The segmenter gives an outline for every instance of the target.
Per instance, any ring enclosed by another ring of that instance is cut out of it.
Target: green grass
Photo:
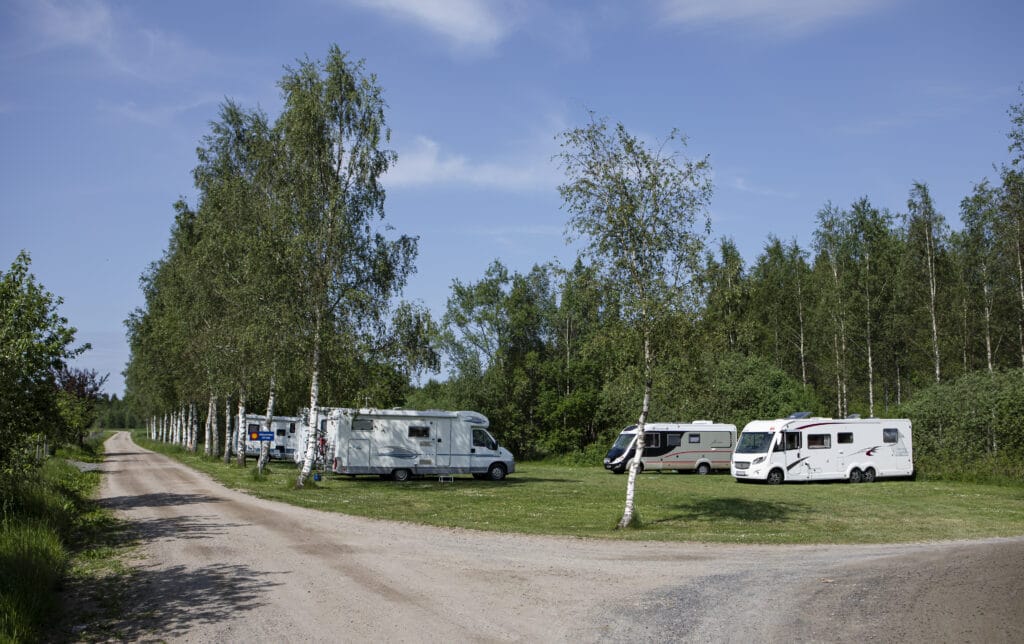
[[[99,480],[99,472],[82,472],[64,459],[95,462],[102,459],[102,435],[92,436],[83,447],[63,448],[39,468],[30,470],[16,479],[5,481],[4,513],[0,518],[0,642],[15,642],[68,639],[67,628],[95,616],[68,612],[62,604],[76,589],[102,588],[102,581],[114,575],[124,575],[126,568],[121,562],[130,544],[124,536],[125,526],[99,507],[93,499]],[[75,638],[83,638],[87,632],[79,630]],[[109,615],[109,604],[102,613]]]
[[[263,480],[253,478],[254,461],[244,470],[149,441],[136,433],[138,443],[168,454],[230,486],[256,496],[311,508],[375,518],[494,531],[635,540],[694,541],[734,543],[886,543],[1024,535],[1024,485],[1008,486],[897,480],[855,485],[841,483],[770,486],[738,483],[728,474],[692,475],[645,473],[637,479],[637,508],[643,525],[640,529],[614,530],[624,504],[626,477],[613,475],[596,466],[586,467],[532,462],[517,464],[517,472],[501,483],[456,476],[454,483],[439,483],[436,478],[415,479],[401,484],[372,477],[351,478],[329,474],[301,491],[293,489],[297,471],[291,464],[273,462]]]

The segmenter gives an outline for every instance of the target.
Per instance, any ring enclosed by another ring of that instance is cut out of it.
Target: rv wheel
[[[866,468],[863,473],[863,482],[868,483],[873,483],[876,479],[876,471],[872,468]]]
[[[863,474],[860,469],[854,468],[850,473],[848,481],[852,484],[861,483],[864,479]]]
[[[411,472],[407,469],[397,469],[392,472],[392,479],[397,482],[404,482],[409,480],[411,476]]]
[[[782,483],[784,479],[784,476],[781,470],[777,469],[772,469],[767,476],[766,481],[769,485],[777,485]]]
[[[701,475],[705,475],[709,474],[711,470],[710,466],[706,463],[701,463],[697,468],[697,474]]]
[[[503,480],[506,475],[506,470],[504,465],[500,463],[495,463],[490,466],[487,474],[490,480],[497,481]]]

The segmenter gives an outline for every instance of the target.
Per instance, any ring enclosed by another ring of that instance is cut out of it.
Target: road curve
[[[137,447],[124,431],[108,439],[100,502],[131,523],[141,538],[143,554],[123,621],[110,627],[125,640],[202,641],[395,641],[399,642],[504,641],[553,642],[567,641],[820,642],[1024,642],[1024,538],[928,544],[851,546],[738,546],[692,543],[630,542],[498,534],[380,521],[310,510],[258,499],[228,489],[173,460]]]

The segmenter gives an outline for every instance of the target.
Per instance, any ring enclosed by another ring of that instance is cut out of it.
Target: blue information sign
[[[259,432],[249,432],[249,440],[255,441],[266,442],[270,442],[274,440],[274,434],[271,430],[271,432],[257,431]]]

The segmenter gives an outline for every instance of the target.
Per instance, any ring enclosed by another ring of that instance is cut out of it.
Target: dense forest
[[[126,373],[128,411],[114,401],[120,417],[144,418],[157,427],[175,426],[180,442],[216,455],[233,449],[217,423],[246,409],[292,414],[324,406],[471,409],[486,413],[500,439],[523,458],[603,450],[615,432],[636,420],[644,390],[644,334],[653,334],[651,421],[713,420],[738,424],[803,410],[826,416],[910,416],[926,434],[928,422],[954,424],[915,403],[951,399],[950,387],[969,383],[957,414],[981,402],[969,392],[995,387],[1010,399],[1021,400],[1020,375],[1024,365],[1024,102],[1010,107],[1009,156],[990,179],[980,177],[955,214],[937,212],[925,182],[907,186],[907,202],[892,209],[865,196],[850,204],[822,204],[810,246],[770,236],[758,256],[747,262],[730,239],[699,238],[683,296],[641,334],[621,288],[584,255],[570,266],[542,260],[523,274],[494,261],[477,279],[453,279],[443,316],[437,320],[424,305],[400,300],[401,289],[415,266],[417,239],[395,233],[386,223],[381,177],[396,157],[390,150],[381,90],[372,74],[335,47],[324,62],[302,61],[278,82],[285,104],[276,121],[228,100],[198,148],[196,204],[178,201],[167,250],[141,278],[146,303],[126,320],[132,354]],[[981,454],[1009,453],[1018,464],[1024,451],[1020,422],[989,423]],[[1004,420],[1017,411],[1010,401],[999,408]]]

